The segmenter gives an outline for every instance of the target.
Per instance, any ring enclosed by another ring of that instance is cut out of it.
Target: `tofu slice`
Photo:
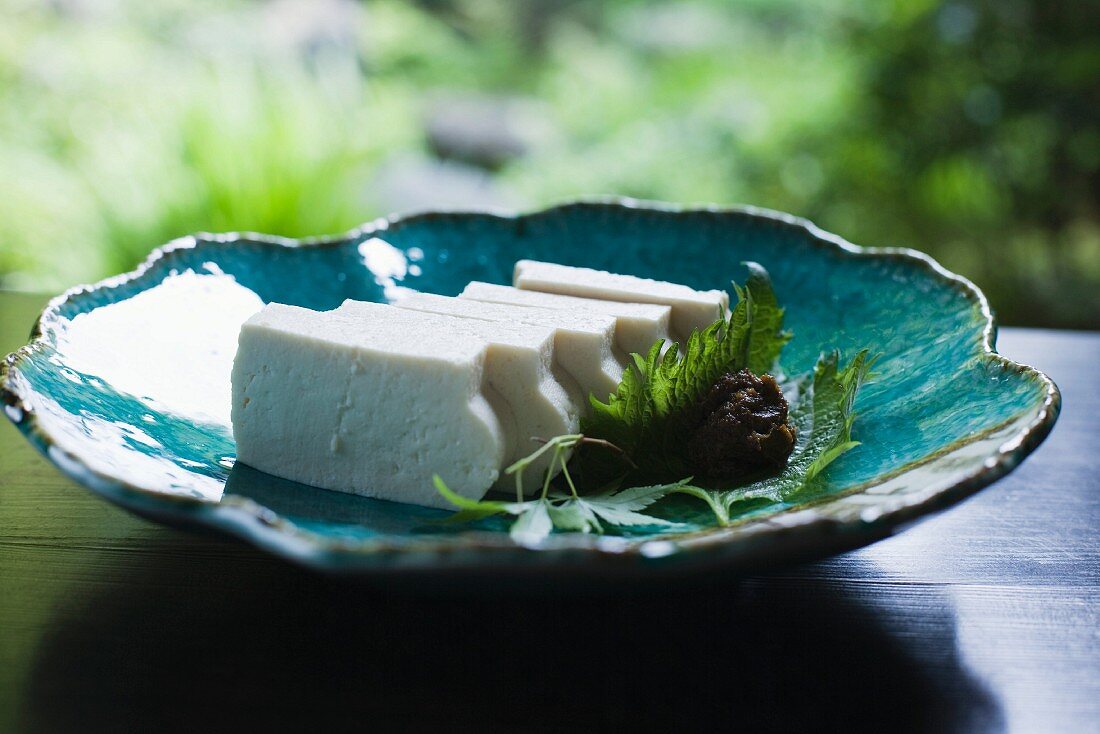
[[[511,323],[550,328],[554,334],[554,360],[579,384],[582,394],[582,406],[588,406],[587,396],[591,393],[604,400],[616,389],[628,358],[614,343],[616,319],[603,314],[535,309],[519,306],[489,303],[425,293],[413,293],[393,303],[400,308],[444,314],[499,324]]]
[[[555,373],[553,362],[554,332],[549,328],[520,324],[498,323],[412,309],[402,309],[386,304],[347,300],[335,311],[338,315],[368,322],[390,319],[393,311],[413,315],[420,326],[404,336],[431,345],[441,333],[468,336],[487,344],[484,373],[487,386],[501,396],[508,407],[511,423],[503,469],[537,449],[533,437],[547,438],[578,431],[581,405],[576,395],[570,395],[562,383],[563,376]],[[528,468],[523,477],[524,490],[530,494],[541,486],[552,456],[546,455]],[[507,492],[515,492],[515,478],[501,474],[496,489]],[[443,477],[445,465],[438,470]]]
[[[243,324],[232,372],[232,422],[238,460],[270,474],[323,488],[382,499],[453,509],[433,487],[432,474],[440,473],[455,492],[477,500],[497,481],[506,457],[507,441],[503,401],[482,390],[487,343],[473,334],[429,328],[421,315],[390,307],[386,318],[360,319],[272,303]]]
[[[670,306],[657,304],[631,303],[554,294],[520,289],[510,286],[474,281],[467,285],[458,297],[485,302],[554,310],[599,313],[616,318],[615,337],[619,349],[627,354],[634,353],[645,355],[658,340],[670,341]]]
[[[671,325],[677,340],[683,342],[695,330],[703,330],[725,314],[729,306],[729,294],[720,290],[698,291],[682,285],[595,270],[527,260],[516,262],[512,284],[519,289],[605,300],[669,305],[671,309]]]

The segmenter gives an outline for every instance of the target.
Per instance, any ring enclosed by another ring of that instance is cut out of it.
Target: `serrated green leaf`
[[[862,350],[844,368],[840,369],[840,353],[836,351],[822,357],[815,367],[810,401],[809,434],[799,454],[797,463],[805,475],[806,482],[813,479],[830,463],[859,443],[852,441],[851,432],[855,417],[853,407],[857,391],[867,379],[875,359],[870,357],[867,350]]]
[[[592,511],[584,502],[571,498],[560,505],[550,505],[549,514],[555,528],[564,531],[577,531],[585,533],[593,532],[602,533],[603,529],[598,519]]]
[[[667,520],[650,515],[632,511],[623,508],[587,500],[580,500],[585,504],[600,518],[613,525],[622,526],[650,526],[673,527],[677,524]]]
[[[526,504],[524,510],[520,513],[510,529],[510,536],[515,543],[525,546],[534,546],[543,542],[549,535],[554,527],[549,512],[549,502],[545,500],[537,500]]]
[[[690,482],[692,478],[688,478],[672,483],[630,488],[617,492],[606,492],[591,496],[581,498],[577,501],[585,506],[593,513],[610,524],[622,526],[633,526],[642,525],[672,527],[678,524],[659,518],[637,512],[648,507],[660,499],[678,490]]]
[[[745,290],[749,293],[752,300],[747,366],[749,370],[756,374],[773,371],[784,346],[791,338],[791,332],[783,330],[784,309],[780,307],[772,286],[769,273],[756,262],[744,262],[750,273]]]
[[[608,506],[613,506],[629,510],[641,510],[691,482],[693,478],[690,477],[671,483],[629,488],[619,491],[607,491],[585,498],[593,502],[600,502]]]
[[[821,453],[806,469],[804,480],[808,482],[815,478],[832,462],[848,451],[860,445],[860,441],[848,441],[830,447]]]
[[[673,345],[662,353],[663,343],[656,343],[645,356],[634,355],[633,364],[624,374],[619,387],[605,403],[592,397],[590,415],[582,420],[582,431],[586,436],[604,439],[618,445],[637,466],[628,479],[636,481],[672,481],[689,473],[685,458],[688,433],[683,427],[693,409],[722,375],[748,367],[759,373],[775,370],[777,357],[790,335],[782,330],[783,310],[779,306],[766,271],[756,263],[747,263],[750,273],[745,287],[734,286],[738,299],[728,318],[720,319],[706,329],[691,334],[682,350]],[[605,481],[623,470],[619,461],[607,452],[584,451],[579,458],[582,474]]]

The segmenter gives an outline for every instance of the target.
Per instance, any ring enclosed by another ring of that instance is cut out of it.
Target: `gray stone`
[[[542,104],[523,98],[449,94],[437,98],[429,105],[426,115],[425,126],[428,143],[433,152],[441,158],[456,160],[490,170],[498,169],[510,160],[522,156],[554,132]]]
[[[490,174],[481,169],[454,161],[439,161],[412,154],[404,154],[390,159],[378,169],[368,194],[369,202],[384,213],[406,213],[436,209],[465,210],[477,209],[514,210],[525,204],[517,197],[499,189]]]

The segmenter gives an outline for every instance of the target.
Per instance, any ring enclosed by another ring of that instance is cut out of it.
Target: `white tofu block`
[[[395,302],[396,307],[447,314],[474,320],[540,326],[554,331],[554,360],[578,382],[583,395],[582,406],[587,406],[587,396],[591,393],[604,400],[618,387],[627,358],[614,343],[616,318],[601,314],[535,309],[519,306],[489,303],[425,293],[413,293]]]
[[[671,309],[672,329],[678,340],[682,342],[695,330],[703,330],[725,314],[729,305],[728,293],[720,290],[698,291],[682,285],[595,270],[527,260],[521,260],[515,264],[513,283],[519,289],[605,300],[669,305]]]
[[[484,302],[584,313],[597,313],[614,317],[616,321],[615,339],[619,349],[628,354],[637,353],[644,356],[658,340],[671,341],[670,320],[671,307],[666,305],[622,302],[547,293],[530,290],[524,290],[509,286],[474,281],[467,285],[459,297]]]
[[[449,509],[453,507],[433,488],[432,475],[438,472],[458,494],[478,500],[497,479],[506,457],[507,440],[500,412],[506,409],[481,390],[487,346],[484,340],[466,333],[437,330],[426,336],[425,320],[417,314],[389,307],[388,318],[358,319],[272,303],[242,325],[232,373],[232,421],[238,460],[270,474],[315,486],[371,497]]]
[[[405,336],[431,345],[440,333],[469,336],[486,344],[484,375],[487,386],[503,398],[511,417],[506,456],[502,469],[534,451],[539,445],[532,438],[547,438],[575,432],[579,429],[580,405],[564,388],[553,368],[554,333],[549,328],[519,324],[498,323],[412,309],[396,309],[393,305],[347,300],[335,313],[369,322],[391,318],[394,310],[415,315],[421,326]],[[552,457],[548,454],[528,467],[523,477],[525,491],[529,493],[540,487]],[[515,492],[515,477],[502,475],[496,488],[502,491]]]

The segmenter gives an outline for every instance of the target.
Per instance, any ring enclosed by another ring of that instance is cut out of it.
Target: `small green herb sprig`
[[[460,510],[449,519],[456,522],[477,520],[505,513],[515,517],[510,530],[511,538],[520,545],[537,545],[555,528],[560,530],[603,533],[603,523],[620,526],[653,526],[674,527],[676,523],[639,512],[677,488],[689,484],[690,478],[671,484],[632,488],[616,492],[612,487],[591,495],[580,495],[569,469],[567,457],[573,449],[585,442],[602,445],[606,442],[579,434],[567,434],[550,439],[534,452],[506,468],[504,473],[515,476],[517,498],[515,502],[470,499],[453,492],[437,474],[433,478],[436,489]],[[538,498],[531,500],[523,500],[522,471],[548,452],[553,452]],[[568,491],[551,490],[555,469],[559,469]],[[617,447],[604,445],[605,449],[617,452]]]
[[[449,519],[460,523],[503,514],[515,517],[509,534],[518,545],[539,545],[553,530],[601,534],[607,526],[647,526],[674,529],[681,526],[651,513],[650,508],[661,499],[678,493],[704,501],[723,526],[755,508],[812,495],[823,488],[823,469],[859,443],[852,439],[855,395],[868,378],[874,359],[863,349],[842,367],[838,350],[823,355],[810,373],[780,381],[791,405],[789,423],[796,433],[795,448],[784,469],[733,488],[713,488],[694,485],[686,460],[686,423],[690,410],[723,374],[746,368],[755,373],[783,374],[778,362],[781,351],[792,335],[783,329],[784,311],[779,305],[766,270],[755,263],[746,263],[750,274],[744,287],[733,285],[738,300],[729,316],[690,336],[682,355],[674,343],[665,350],[663,342],[656,343],[645,357],[633,354],[634,362],[606,403],[590,397],[591,413],[582,420],[582,432],[554,437],[504,471],[516,480],[516,501],[472,500],[454,493],[437,474],[434,478],[436,489],[460,510]],[[522,471],[548,452],[553,454],[537,498],[525,501]]]

